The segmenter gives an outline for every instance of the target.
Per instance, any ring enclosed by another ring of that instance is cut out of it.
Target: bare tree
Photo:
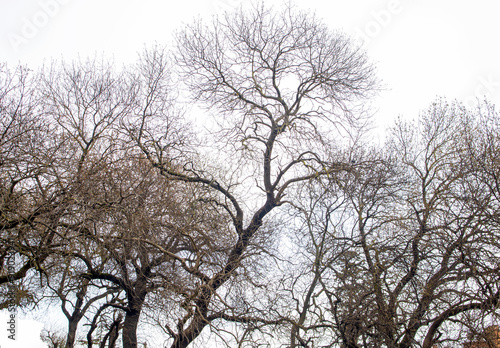
[[[362,196],[367,202],[369,197],[378,198],[368,208],[372,217],[379,215],[377,210],[389,203],[390,187],[400,181],[394,177],[394,171],[377,150],[366,143],[360,143],[348,149],[350,158],[355,158],[349,170],[334,176],[313,179],[295,192],[295,202],[290,211],[294,219],[292,225],[296,228],[289,231],[293,236],[292,252],[294,264],[289,274],[290,279],[284,286],[282,291],[288,293],[289,301],[294,303],[293,310],[283,314],[289,318],[289,347],[331,346],[352,347],[373,345],[369,338],[372,334],[369,321],[374,315],[374,304],[370,283],[359,247],[359,241],[357,233],[357,216],[352,210],[352,197]]]
[[[342,34],[330,30],[315,17],[296,10],[290,4],[278,12],[261,4],[216,18],[211,23],[197,22],[178,31],[174,51],[155,47],[142,53],[138,63],[120,73],[100,60],[48,66],[35,76],[21,66],[13,71],[0,66],[0,260],[4,268],[0,283],[22,280],[25,298],[43,299],[47,287],[55,294],[68,321],[67,347],[76,345],[78,328],[88,324],[87,345],[92,348],[98,336],[100,346],[116,346],[120,331],[124,348],[137,347],[140,322],[147,316],[162,327],[172,348],[187,347],[205,334],[215,334],[229,346],[258,346],[274,334],[273,343],[307,347],[311,346],[427,348],[466,340],[464,333],[481,333],[498,321],[500,232],[500,117],[489,103],[473,111],[438,99],[415,123],[399,120],[391,130],[386,144],[380,149],[360,140],[367,120],[361,102],[377,88],[373,70],[363,53]],[[12,252],[21,260],[16,269],[6,275],[5,267]],[[207,119],[188,122],[190,114],[202,110]],[[284,252],[279,243],[284,234],[292,247]],[[40,274],[40,285],[33,285],[33,269]],[[201,109],[192,109],[176,101],[186,101]]]
[[[76,231],[83,233],[92,213],[92,218],[97,219],[97,210],[102,215],[107,206],[114,203],[110,201],[96,201],[96,186],[105,184],[101,179],[109,168],[109,163],[113,161],[118,147],[116,125],[117,119],[125,113],[129,106],[129,100],[121,88],[119,75],[114,73],[110,66],[96,60],[90,60],[84,63],[62,64],[53,64],[41,72],[39,86],[44,98],[42,104],[42,116],[50,123],[55,150],[49,153],[50,165],[48,169],[53,178],[47,185],[65,197],[65,214],[52,226],[52,230],[57,236],[57,248],[52,249],[50,259],[57,267],[46,273],[48,284],[54,291],[61,301],[61,307],[68,321],[67,347],[74,347],[78,324],[95,301],[99,301],[117,289],[105,289],[95,294],[98,288],[87,279],[79,278],[84,269],[73,258],[74,254],[96,256],[90,250],[78,247],[88,245],[78,242]],[[50,286],[53,281],[60,283],[54,288]],[[71,309],[67,308],[70,303]]]
[[[121,289],[117,287],[111,287],[106,284],[100,284],[92,281],[88,278],[80,277],[85,273],[86,269],[77,263],[73,257],[66,257],[66,259],[61,258],[61,271],[54,267],[47,274],[47,287],[51,289],[60,302],[62,311],[68,321],[68,330],[67,334],[66,347],[71,348],[75,346],[78,325],[83,318],[91,311],[92,307],[101,303],[108,303],[113,302],[119,295]]]
[[[217,320],[233,321],[237,323],[266,322],[265,316],[251,317],[235,310],[233,306],[218,302],[224,292],[229,290],[230,280],[236,277],[252,241],[256,239],[271,211],[286,203],[285,196],[292,186],[319,176],[334,175],[350,168],[349,164],[333,152],[336,137],[347,134],[342,127],[348,128],[356,115],[352,111],[358,101],[370,94],[374,87],[373,70],[362,53],[342,34],[330,31],[315,18],[288,7],[280,12],[274,12],[263,5],[215,19],[209,26],[199,22],[187,27],[177,34],[177,51],[173,53],[177,64],[182,68],[181,77],[196,99],[219,116],[214,118],[219,130],[206,136],[211,139],[212,149],[227,163],[226,167],[206,164],[194,154],[187,153],[177,146],[180,142],[167,129],[159,134],[150,111],[152,102],[142,107],[142,117],[134,126],[129,126],[130,133],[154,167],[168,180],[188,183],[207,191],[210,197],[204,200],[211,203],[219,216],[229,216],[231,223],[226,253],[215,267],[208,272],[200,272],[199,264],[210,264],[194,250],[182,257],[183,262],[189,259],[198,261],[184,269],[198,280],[194,291],[183,295],[183,316],[169,332],[173,339],[172,347],[185,347],[195,340],[204,328]],[[159,81],[165,69],[160,55],[149,54],[147,62],[151,68],[147,72],[155,74],[146,81]],[[149,84],[146,95],[160,95],[157,84]]]
[[[51,209],[50,203],[42,197],[36,183],[43,179],[44,164],[43,153],[46,148],[43,140],[48,131],[47,124],[39,119],[38,99],[39,95],[36,89],[36,79],[27,68],[20,66],[12,71],[5,65],[0,65],[0,169],[0,191],[1,199],[0,203],[1,215],[0,225],[1,235],[1,258],[3,267],[9,252],[14,253],[18,259],[22,259],[23,265],[10,274],[1,274],[0,279],[0,284],[23,278],[28,270],[34,267],[38,267],[44,258],[44,254],[39,247],[40,254],[33,254],[35,248],[23,247],[22,242],[29,239],[29,230],[38,230],[37,222],[44,218]]]
[[[480,332],[497,320],[497,308],[500,292],[498,286],[500,271],[496,257],[500,251],[498,241],[498,195],[492,168],[498,163],[497,154],[490,151],[498,146],[498,127],[494,110],[488,105],[477,113],[455,104],[439,100],[420,116],[419,123],[399,121],[393,129],[388,143],[376,161],[374,155],[360,156],[351,171],[331,183],[345,193],[350,219],[351,232],[331,229],[332,237],[345,237],[346,248],[321,274],[321,289],[316,295],[328,297],[330,315],[321,321],[327,324],[332,321],[339,344],[346,347],[431,347],[465,339],[464,334],[471,330]],[[309,316],[318,316],[322,309],[312,307]]]
[[[401,337],[400,346],[410,346],[418,337],[418,331],[428,325],[422,347],[430,347],[439,341],[439,335],[444,335],[443,339],[451,339],[438,330],[446,322],[460,322],[464,325],[476,325],[467,320],[467,313],[478,312],[483,319],[494,315],[500,292],[497,286],[500,268],[494,260],[500,246],[497,242],[498,223],[484,215],[485,211],[498,211],[498,202],[491,192],[485,194],[482,184],[475,186],[473,178],[482,171],[481,167],[471,166],[471,158],[467,154],[467,136],[476,133],[478,119],[474,113],[459,105],[437,100],[422,117],[420,137],[411,136],[401,125],[395,135],[399,141],[403,163],[408,167],[412,185],[406,194],[410,226],[413,232],[411,242],[408,246],[408,265],[405,273],[394,288],[387,308],[391,311],[397,299],[403,296],[414,299],[413,307],[406,315],[407,325]],[[418,292],[411,296],[403,290],[411,285],[417,288]],[[479,195],[483,199],[480,204],[471,205],[470,200]]]
[[[49,330],[43,330],[40,336],[43,342],[47,343],[49,348],[64,348],[65,346],[65,341],[64,336],[57,332],[56,332]]]
[[[19,93],[12,98],[1,97],[6,135],[13,124],[27,125],[28,133],[18,126],[15,131],[24,136],[4,137],[6,145],[24,153],[2,158],[1,165],[11,166],[2,171],[2,234],[3,241],[17,240],[16,250],[27,262],[16,276],[22,279],[33,266],[45,275],[69,320],[68,346],[73,345],[77,328],[92,304],[99,306],[91,321],[88,345],[101,315],[112,308],[124,311],[123,322],[110,327],[108,342],[114,342],[121,326],[124,347],[137,347],[137,329],[142,311],[154,306],[147,299],[161,296],[172,310],[162,318],[173,347],[187,347],[207,326],[221,332],[226,321],[244,329],[244,335],[236,339],[242,344],[254,332],[264,333],[264,327],[275,327],[288,319],[280,316],[271,296],[259,301],[256,296],[274,288],[262,265],[276,256],[271,252],[279,209],[293,187],[320,177],[335,177],[353,167],[341,152],[338,139],[363,120],[358,102],[369,95],[375,87],[373,71],[364,54],[340,33],[330,31],[314,17],[297,11],[290,6],[278,13],[260,4],[247,13],[242,11],[216,19],[209,27],[197,22],[177,33],[177,49],[170,54],[158,48],[145,52],[132,72],[117,73],[109,63],[93,60],[43,68],[36,86],[41,97],[28,112],[18,112],[13,101],[23,101]],[[194,135],[199,125],[189,125],[174,105],[175,98],[185,98],[185,89],[193,94],[190,100],[206,107],[208,113],[217,114],[203,145]],[[174,65],[181,69],[174,95],[170,73]],[[28,115],[31,123],[13,121],[18,115]],[[110,294],[116,290],[126,294],[123,302]],[[40,143],[24,144],[31,137]],[[170,56],[177,64],[167,64]]]
[[[38,301],[42,293],[38,291],[32,270],[43,273],[50,267],[48,259],[57,244],[57,238],[54,228],[66,211],[68,201],[63,192],[54,186],[55,178],[52,172],[53,155],[62,144],[54,143],[53,129],[48,119],[44,118],[41,103],[40,77],[21,65],[11,71],[3,64],[0,68],[0,210],[0,260],[3,270],[0,276],[0,283],[16,289],[16,305],[24,305]],[[7,271],[7,261],[10,269]]]

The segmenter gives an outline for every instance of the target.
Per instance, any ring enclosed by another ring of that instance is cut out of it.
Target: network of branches
[[[275,10],[262,4],[205,21],[199,21],[178,30],[173,48],[156,46],[145,50],[135,64],[118,69],[105,59],[53,63],[35,72],[23,66],[0,65],[0,304],[6,311],[13,302],[19,312],[58,306],[67,322],[66,329],[46,332],[44,340],[52,347],[167,347],[375,347],[404,348],[459,347],[476,342],[494,347],[498,344],[490,333],[498,323],[500,288],[500,119],[493,105],[483,101],[474,110],[444,99],[436,100],[413,121],[396,120],[379,145],[370,133],[370,111],[363,106],[380,88],[374,69],[363,50],[341,32],[331,30],[316,17],[290,6]]]

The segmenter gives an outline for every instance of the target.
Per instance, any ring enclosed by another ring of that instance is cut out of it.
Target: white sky
[[[486,98],[500,105],[500,1],[488,0],[294,0],[298,8],[314,10],[330,27],[340,29],[364,42],[369,55],[378,67],[378,75],[384,82],[387,88],[374,103],[379,110],[378,119],[387,124],[400,114],[414,118],[420,109],[424,109],[438,96],[461,100],[471,106],[476,97]],[[145,44],[168,43],[174,29],[198,16],[205,17],[238,7],[243,0],[187,0],[174,2],[162,0],[0,0],[0,62],[7,62],[11,68],[20,62],[36,69],[46,60],[63,58],[67,60],[104,53],[113,57],[117,64],[133,62]],[[5,343],[4,313],[0,314],[0,346],[7,347]],[[265,0],[270,4],[282,4],[283,0]],[[30,330],[34,336],[38,336],[37,330]],[[22,344],[17,347],[26,347],[30,345]],[[22,332],[23,337],[31,332]]]
[[[450,99],[459,98],[470,106],[476,97],[486,97],[496,103],[500,103],[500,1],[490,0],[294,0],[297,7],[314,11],[332,28],[338,28],[366,43],[366,48],[387,88],[376,101],[380,117],[390,121],[400,114],[410,117],[416,116],[419,109],[425,108],[439,95]],[[0,0],[0,61],[7,61],[11,67],[20,61],[36,68],[45,60],[63,57],[67,60],[102,53],[112,56],[118,64],[134,61],[145,44],[168,42],[171,38],[171,32],[183,22],[189,22],[196,16],[209,17],[216,13],[238,7],[243,0],[193,0],[176,2],[156,0],[130,1],[126,0]],[[284,0],[265,0],[270,4],[282,4]]]

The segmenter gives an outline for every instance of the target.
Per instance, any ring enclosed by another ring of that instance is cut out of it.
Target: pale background
[[[343,31],[365,45],[367,52],[378,68],[378,75],[387,87],[373,102],[379,124],[386,126],[399,115],[411,118],[418,116],[418,111],[425,108],[438,96],[445,96],[450,100],[457,99],[472,107],[478,97],[500,104],[500,48],[499,44],[500,24],[500,1],[490,0],[294,0],[298,8],[312,10],[330,26]],[[35,69],[55,58],[69,60],[104,54],[120,65],[134,62],[145,45],[170,43],[174,29],[196,17],[209,18],[213,15],[234,9],[244,3],[240,0],[186,0],[177,2],[161,0],[0,0],[0,62],[7,62],[11,68],[21,62]],[[6,312],[0,312],[0,348],[17,347],[43,347],[35,343],[42,325],[21,320],[18,326],[19,341],[13,346],[6,338]],[[270,4],[283,5],[283,0],[265,0]],[[48,328],[55,323],[45,320]],[[31,318],[28,312],[23,318]]]

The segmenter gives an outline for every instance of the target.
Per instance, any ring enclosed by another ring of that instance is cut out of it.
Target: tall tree
[[[355,118],[351,107],[371,93],[375,85],[372,68],[364,54],[342,34],[331,31],[315,17],[297,11],[290,6],[278,13],[260,4],[247,12],[243,11],[217,18],[210,25],[198,22],[180,31],[177,36],[177,49],[174,53],[174,58],[181,71],[182,78],[194,98],[215,114],[214,121],[218,126],[208,125],[213,131],[204,139],[212,154],[217,153],[227,166],[204,163],[200,157],[177,148],[178,142],[169,132],[158,133],[154,128],[157,124],[150,111],[151,103],[142,108],[142,117],[134,126],[129,127],[130,132],[152,165],[168,180],[188,183],[211,193],[208,200],[221,216],[229,216],[231,223],[226,241],[227,252],[209,272],[200,272],[200,265],[213,263],[205,256],[193,251],[182,258],[197,261],[185,270],[198,279],[194,291],[184,295],[183,309],[184,315],[174,328],[169,329],[173,339],[172,347],[186,347],[198,337],[204,328],[217,320],[233,321],[239,323],[266,321],[265,317],[258,318],[247,316],[235,307],[219,301],[230,288],[231,279],[236,278],[247,254],[250,243],[258,237],[267,216],[276,208],[286,203],[285,196],[291,187],[319,176],[334,176],[350,167],[334,151],[336,140]],[[148,71],[154,74],[148,81],[157,81],[164,70],[161,61],[150,55],[155,68]],[[148,96],[157,95],[157,84],[150,84]]]
[[[247,12],[242,11],[217,18],[209,26],[199,22],[178,32],[176,50],[168,53],[158,48],[145,52],[132,71],[116,73],[111,65],[97,60],[49,67],[42,72],[37,86],[42,96],[37,116],[46,122],[45,133],[43,151],[35,152],[40,168],[29,176],[30,184],[22,187],[12,181],[23,195],[27,186],[32,189],[33,195],[26,198],[26,206],[43,207],[48,217],[39,224],[39,230],[33,229],[33,220],[41,213],[27,213],[5,221],[4,230],[21,231],[12,224],[27,223],[34,236],[18,236],[24,243],[17,249],[39,268],[53,285],[68,275],[74,278],[58,287],[52,286],[64,305],[71,298],[77,299],[72,314],[66,309],[71,326],[68,344],[74,341],[76,327],[85,307],[81,300],[87,286],[96,291],[101,286],[119,289],[126,294],[126,301],[103,304],[100,308],[113,307],[124,311],[123,347],[136,347],[139,318],[144,308],[149,308],[148,297],[160,296],[173,308],[163,319],[173,347],[187,347],[207,326],[218,328],[221,322],[235,323],[249,330],[257,325],[276,325],[284,320],[270,313],[270,309],[249,297],[253,290],[260,288],[263,271],[257,266],[269,257],[278,208],[287,203],[286,197],[293,187],[320,177],[335,177],[353,167],[339,151],[342,137],[361,120],[358,102],[370,95],[376,84],[371,66],[362,52],[340,33],[331,31],[314,17],[300,12],[289,6],[279,13],[260,4]],[[204,125],[211,129],[203,139],[193,136],[202,125],[188,125],[173,104],[175,98],[185,98],[185,91],[193,92],[189,100],[205,107],[213,121]],[[174,87],[181,92],[174,95],[170,71],[178,66],[181,78]],[[78,284],[83,286],[73,293],[69,284]],[[22,204],[10,210],[19,215]],[[68,264],[67,272],[56,265]],[[173,57],[175,64],[168,64],[167,57]]]
[[[324,263],[326,268],[320,275],[321,287],[314,293],[319,299],[327,297],[329,307],[311,307],[308,316],[316,318],[316,326],[328,326],[333,334],[331,344],[337,343],[345,347],[426,347],[464,340],[467,331],[482,331],[497,320],[497,307],[500,296],[498,281],[500,274],[497,256],[500,252],[498,221],[499,205],[496,178],[498,171],[498,154],[494,150],[498,145],[498,116],[489,104],[477,112],[455,103],[451,105],[440,99],[420,115],[418,122],[398,121],[392,130],[387,144],[377,157],[369,153],[358,157],[351,171],[331,183],[343,191],[347,203],[342,215],[350,211],[346,230],[332,228],[330,240],[342,237],[347,249]],[[329,316],[320,315],[329,308]],[[333,218],[342,222],[342,216],[338,215]]]
[[[62,302],[62,308],[69,321],[68,345],[73,346],[77,326],[90,304],[114,292],[124,291],[127,300],[108,304],[124,311],[123,340],[125,346],[137,346],[137,325],[147,294],[161,287],[184,285],[181,281],[175,282],[176,263],[182,260],[181,256],[171,257],[186,248],[192,250],[191,244],[196,241],[200,248],[204,243],[201,237],[190,233],[209,216],[209,210],[194,212],[198,194],[182,184],[174,185],[160,177],[144,160],[144,156],[133,149],[124,137],[120,123],[133,115],[134,108],[142,102],[148,103],[148,97],[141,94],[138,82],[114,71],[110,64],[94,61],[76,62],[71,65],[54,66],[43,74],[44,110],[56,126],[55,131],[62,143],[51,169],[58,175],[57,185],[71,197],[67,215],[54,227],[60,238],[59,246],[52,255],[54,260],[62,261],[70,267],[71,282],[64,281],[66,270],[59,274],[48,274],[57,280],[63,278],[60,288],[53,288]],[[70,296],[76,297],[72,314],[65,308]],[[70,295],[71,283],[79,283],[78,292]],[[161,109],[155,109],[155,116],[163,116]],[[155,107],[160,104],[158,97],[155,101]],[[211,220],[212,227],[218,225]]]
[[[44,168],[43,151],[47,149],[43,140],[48,130],[47,124],[38,118],[38,107],[39,95],[36,89],[36,79],[27,68],[20,66],[12,71],[3,63],[0,67],[0,197],[0,207],[1,255],[2,267],[6,266],[6,258],[9,253],[13,253],[18,257],[25,254],[23,266],[14,273],[0,275],[0,284],[23,278],[28,270],[37,266],[37,255],[31,254],[29,248],[23,248],[20,244],[28,239],[27,233],[31,229],[36,231],[36,224],[45,214],[50,203],[43,199],[37,184],[43,176]]]

